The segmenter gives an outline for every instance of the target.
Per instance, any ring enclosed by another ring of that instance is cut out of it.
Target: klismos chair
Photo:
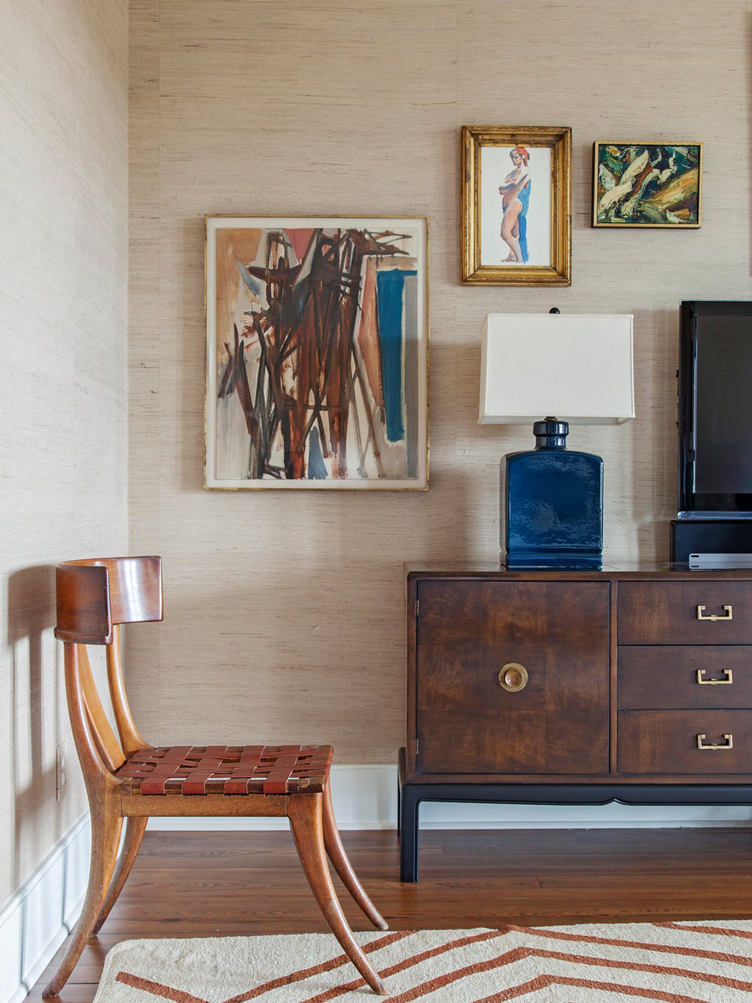
[[[56,996],[69,977],[88,939],[99,930],[117,899],[134,862],[149,816],[287,816],[305,874],[330,929],[369,986],[379,994],[387,991],[353,937],[336,896],[327,864],[327,855],[355,900],[375,927],[386,929],[387,925],[362,888],[345,853],[333,815],[329,782],[332,747],[324,745],[150,747],[142,738],[131,715],[124,686],[119,635],[122,624],[163,620],[161,561],[160,557],[134,557],[65,562],[57,567],[57,638],[64,642],[66,691],[73,733],[90,803],[92,847],[89,882],[83,909],[59,969],[42,996]],[[105,645],[108,683],[120,741],[109,725],[96,689],[87,654],[87,644]],[[118,848],[124,818],[127,829],[119,859]]]

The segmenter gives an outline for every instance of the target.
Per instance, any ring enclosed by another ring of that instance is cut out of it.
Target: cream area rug
[[[669,1003],[750,1003],[752,999],[752,921],[724,921],[567,926],[563,927],[371,932],[354,935],[388,985],[391,1003],[501,1003],[510,999],[531,1003],[624,1003],[645,1000]],[[203,939],[136,940],[120,943],[109,952],[94,1003],[243,1003],[257,999],[265,1003],[359,1003],[376,998],[341,951],[332,934],[307,934]]]

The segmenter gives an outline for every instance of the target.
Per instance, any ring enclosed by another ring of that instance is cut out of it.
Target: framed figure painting
[[[206,220],[206,442],[205,487],[229,489],[426,489],[428,484],[428,415],[427,392],[428,338],[428,221],[426,217],[356,218],[207,216]]]
[[[526,285],[571,285],[571,129],[567,127],[462,126],[462,281],[467,284]]]

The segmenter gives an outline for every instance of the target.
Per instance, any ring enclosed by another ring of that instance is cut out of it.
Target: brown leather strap
[[[332,760],[332,747],[327,745],[287,745],[283,746],[181,746],[142,750],[131,756],[115,775],[123,782],[122,790],[127,793],[147,795],[179,794],[188,795],[218,794],[222,795],[316,793],[325,789]]]

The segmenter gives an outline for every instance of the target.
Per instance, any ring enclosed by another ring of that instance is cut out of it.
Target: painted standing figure
[[[499,192],[502,196],[502,205],[503,211],[500,235],[510,249],[510,254],[504,259],[504,263],[526,263],[529,257],[527,243],[527,214],[530,200],[531,182],[529,166],[529,153],[524,147],[518,146],[509,153],[514,167],[499,188]]]

